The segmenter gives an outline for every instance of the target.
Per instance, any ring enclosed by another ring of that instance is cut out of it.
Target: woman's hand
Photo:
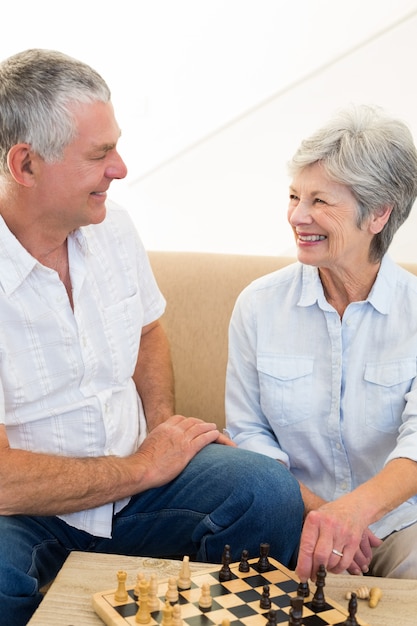
[[[316,580],[316,573],[320,565],[324,565],[328,572],[337,573],[348,571],[353,574],[360,574],[368,571],[369,566],[372,556],[372,548],[382,543],[368,528],[359,508],[353,506],[349,497],[326,503],[316,510],[310,511],[306,517],[302,533],[298,560],[296,571],[301,581]]]

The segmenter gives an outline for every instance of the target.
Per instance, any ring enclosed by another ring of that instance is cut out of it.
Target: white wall
[[[281,252],[293,244],[285,218],[288,185],[284,165],[302,137],[313,129],[337,107],[351,101],[376,102],[408,121],[417,137],[417,91],[414,87],[414,70],[417,48],[417,0],[302,0],[118,0],[74,0],[66,5],[52,0],[23,1],[2,6],[1,58],[28,47],[54,47],[94,65],[109,82],[123,134],[120,147],[130,169],[126,181],[113,183],[113,198],[127,204],[148,248],[191,249],[272,254]],[[414,256],[415,224],[410,221],[394,254]]]
[[[148,247],[261,254],[273,254],[292,251],[292,235],[286,221],[288,190],[286,164],[302,137],[311,132],[339,107],[351,102],[366,102],[380,105],[409,122],[417,138],[417,91],[413,86],[412,71],[413,59],[417,58],[417,13],[393,26],[382,29],[374,20],[367,37],[361,41],[356,30],[354,41],[347,41],[348,24],[339,22],[339,30],[344,46],[333,40],[333,55],[328,63],[322,50],[322,56],[309,54],[305,39],[297,37],[297,25],[292,26],[294,45],[302,47],[306,58],[305,67],[298,69],[274,95],[152,172],[138,178],[132,186],[132,197],[140,203],[133,211]],[[417,220],[414,213],[396,237],[390,252],[399,260],[417,260]],[[315,27],[314,31],[319,40],[327,39],[327,26]],[[277,69],[284,64],[280,59]]]

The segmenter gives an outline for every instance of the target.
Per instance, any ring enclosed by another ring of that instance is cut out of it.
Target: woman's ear
[[[370,229],[373,235],[380,233],[382,231],[390,216],[393,208],[391,205],[385,205],[375,210],[370,220]]]
[[[10,173],[16,182],[26,187],[30,187],[34,184],[34,180],[32,164],[33,154],[31,151],[30,145],[25,143],[16,144],[10,149],[7,157],[7,161]]]

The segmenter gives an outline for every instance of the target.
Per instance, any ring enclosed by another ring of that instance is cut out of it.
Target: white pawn
[[[143,572],[138,572],[137,575],[136,584],[134,589],[134,593],[135,597],[139,598],[140,584],[140,583],[145,577]]]
[[[162,626],[172,626],[173,607],[172,606],[167,600],[162,610],[163,615],[162,622],[161,621]]]
[[[209,583],[205,582],[207,583],[203,583],[201,590],[201,595],[199,601],[199,607],[203,609],[207,609],[211,607],[212,603],[212,598],[210,592],[210,587]]]
[[[178,602],[179,596],[176,578],[172,577],[171,576],[168,580],[168,587],[165,598],[168,601],[172,604],[174,604]]]
[[[172,620],[172,626],[181,626],[183,625],[183,621],[181,615],[181,609],[179,604],[175,604],[173,607]]]

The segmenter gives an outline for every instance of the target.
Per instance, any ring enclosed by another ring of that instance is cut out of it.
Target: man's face
[[[104,219],[106,212],[105,204],[107,195],[106,193],[113,179],[123,179],[126,175],[127,169],[116,148],[120,134],[111,103],[95,102],[75,105],[73,109],[78,131],[77,137],[65,148],[63,158],[57,163],[46,163],[42,160],[37,160],[35,190],[37,210],[44,219],[46,224],[69,232],[81,226],[93,223],[99,223]]]

